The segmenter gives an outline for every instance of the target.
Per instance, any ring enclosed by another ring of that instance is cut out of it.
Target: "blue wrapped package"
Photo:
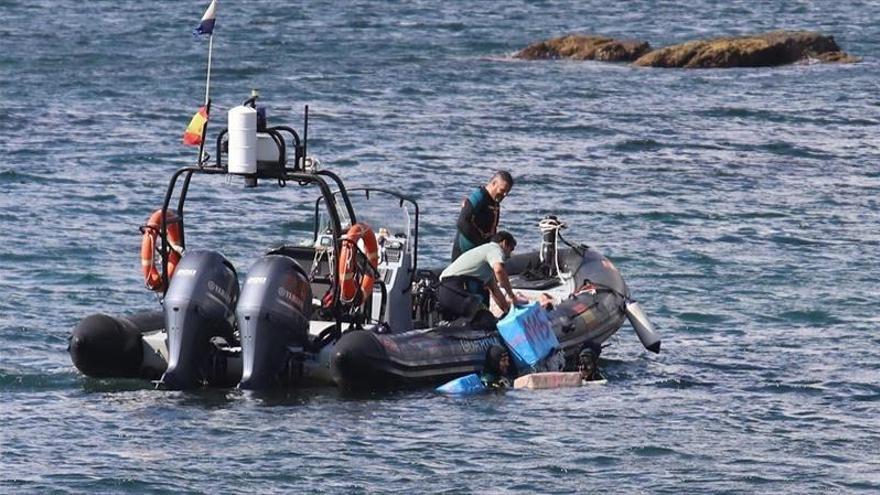
[[[474,373],[453,380],[436,388],[437,392],[449,394],[456,394],[463,395],[479,393],[487,390],[486,386],[483,383],[478,374]]]
[[[559,346],[558,340],[552,328],[550,321],[545,312],[537,302],[525,306],[512,308],[504,318],[498,322],[497,327],[502,337],[510,349],[519,373],[527,373],[534,369],[537,364]]]

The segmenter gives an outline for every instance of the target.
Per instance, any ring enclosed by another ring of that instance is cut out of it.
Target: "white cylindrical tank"
[[[228,115],[228,174],[254,174],[257,170],[257,113],[255,109],[247,106],[237,106],[229,110]]]

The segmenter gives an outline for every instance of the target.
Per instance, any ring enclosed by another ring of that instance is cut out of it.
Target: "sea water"
[[[194,163],[196,150],[181,145],[182,131],[205,98],[207,41],[190,37],[207,1],[109,2],[3,0],[0,9],[0,492],[491,493],[873,493],[880,489],[880,288],[880,171],[880,65],[880,3],[864,1],[595,1],[219,2],[210,90],[212,113],[209,154],[226,111],[259,90],[271,123],[301,128],[303,105],[310,105],[309,151],[353,186],[380,186],[408,192],[421,205],[420,267],[440,267],[447,260],[460,201],[499,168],[509,169],[517,182],[503,205],[502,226],[517,235],[521,249],[539,249],[539,218],[552,213],[570,225],[563,235],[598,249],[612,259],[664,340],[661,355],[647,353],[626,323],[601,355],[607,386],[452,398],[421,390],[351,397],[329,388],[262,395],[233,390],[162,392],[141,381],[86,379],[74,369],[66,351],[67,335],[90,312],[117,314],[158,307],[156,297],[141,287],[138,228],[160,204],[172,171]],[[646,40],[654,46],[775,29],[807,29],[833,35],[845,51],[864,58],[860,64],[717,70],[649,69],[595,62],[513,60],[509,55],[533,42],[575,31]],[[301,241],[311,231],[315,190],[264,183],[246,191],[240,180],[194,180],[187,205],[187,245],[223,251],[242,273],[270,246]]]

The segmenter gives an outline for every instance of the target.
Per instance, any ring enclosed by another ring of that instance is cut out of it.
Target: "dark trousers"
[[[480,280],[470,277],[448,277],[441,280],[438,290],[438,305],[444,319],[451,321],[463,318],[474,323],[478,323],[478,327],[494,327],[495,318],[484,305],[484,293],[483,284]]]

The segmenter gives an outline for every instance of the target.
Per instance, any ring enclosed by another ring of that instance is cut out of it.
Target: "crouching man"
[[[520,299],[515,295],[504,267],[504,262],[515,249],[516,241],[509,232],[500,231],[492,236],[490,242],[469,250],[456,259],[441,273],[438,294],[438,304],[444,319],[453,320],[464,317],[471,321],[476,328],[495,329],[495,318],[486,306],[483,291],[487,289],[501,310],[506,313],[513,304],[523,304],[528,302]]]

